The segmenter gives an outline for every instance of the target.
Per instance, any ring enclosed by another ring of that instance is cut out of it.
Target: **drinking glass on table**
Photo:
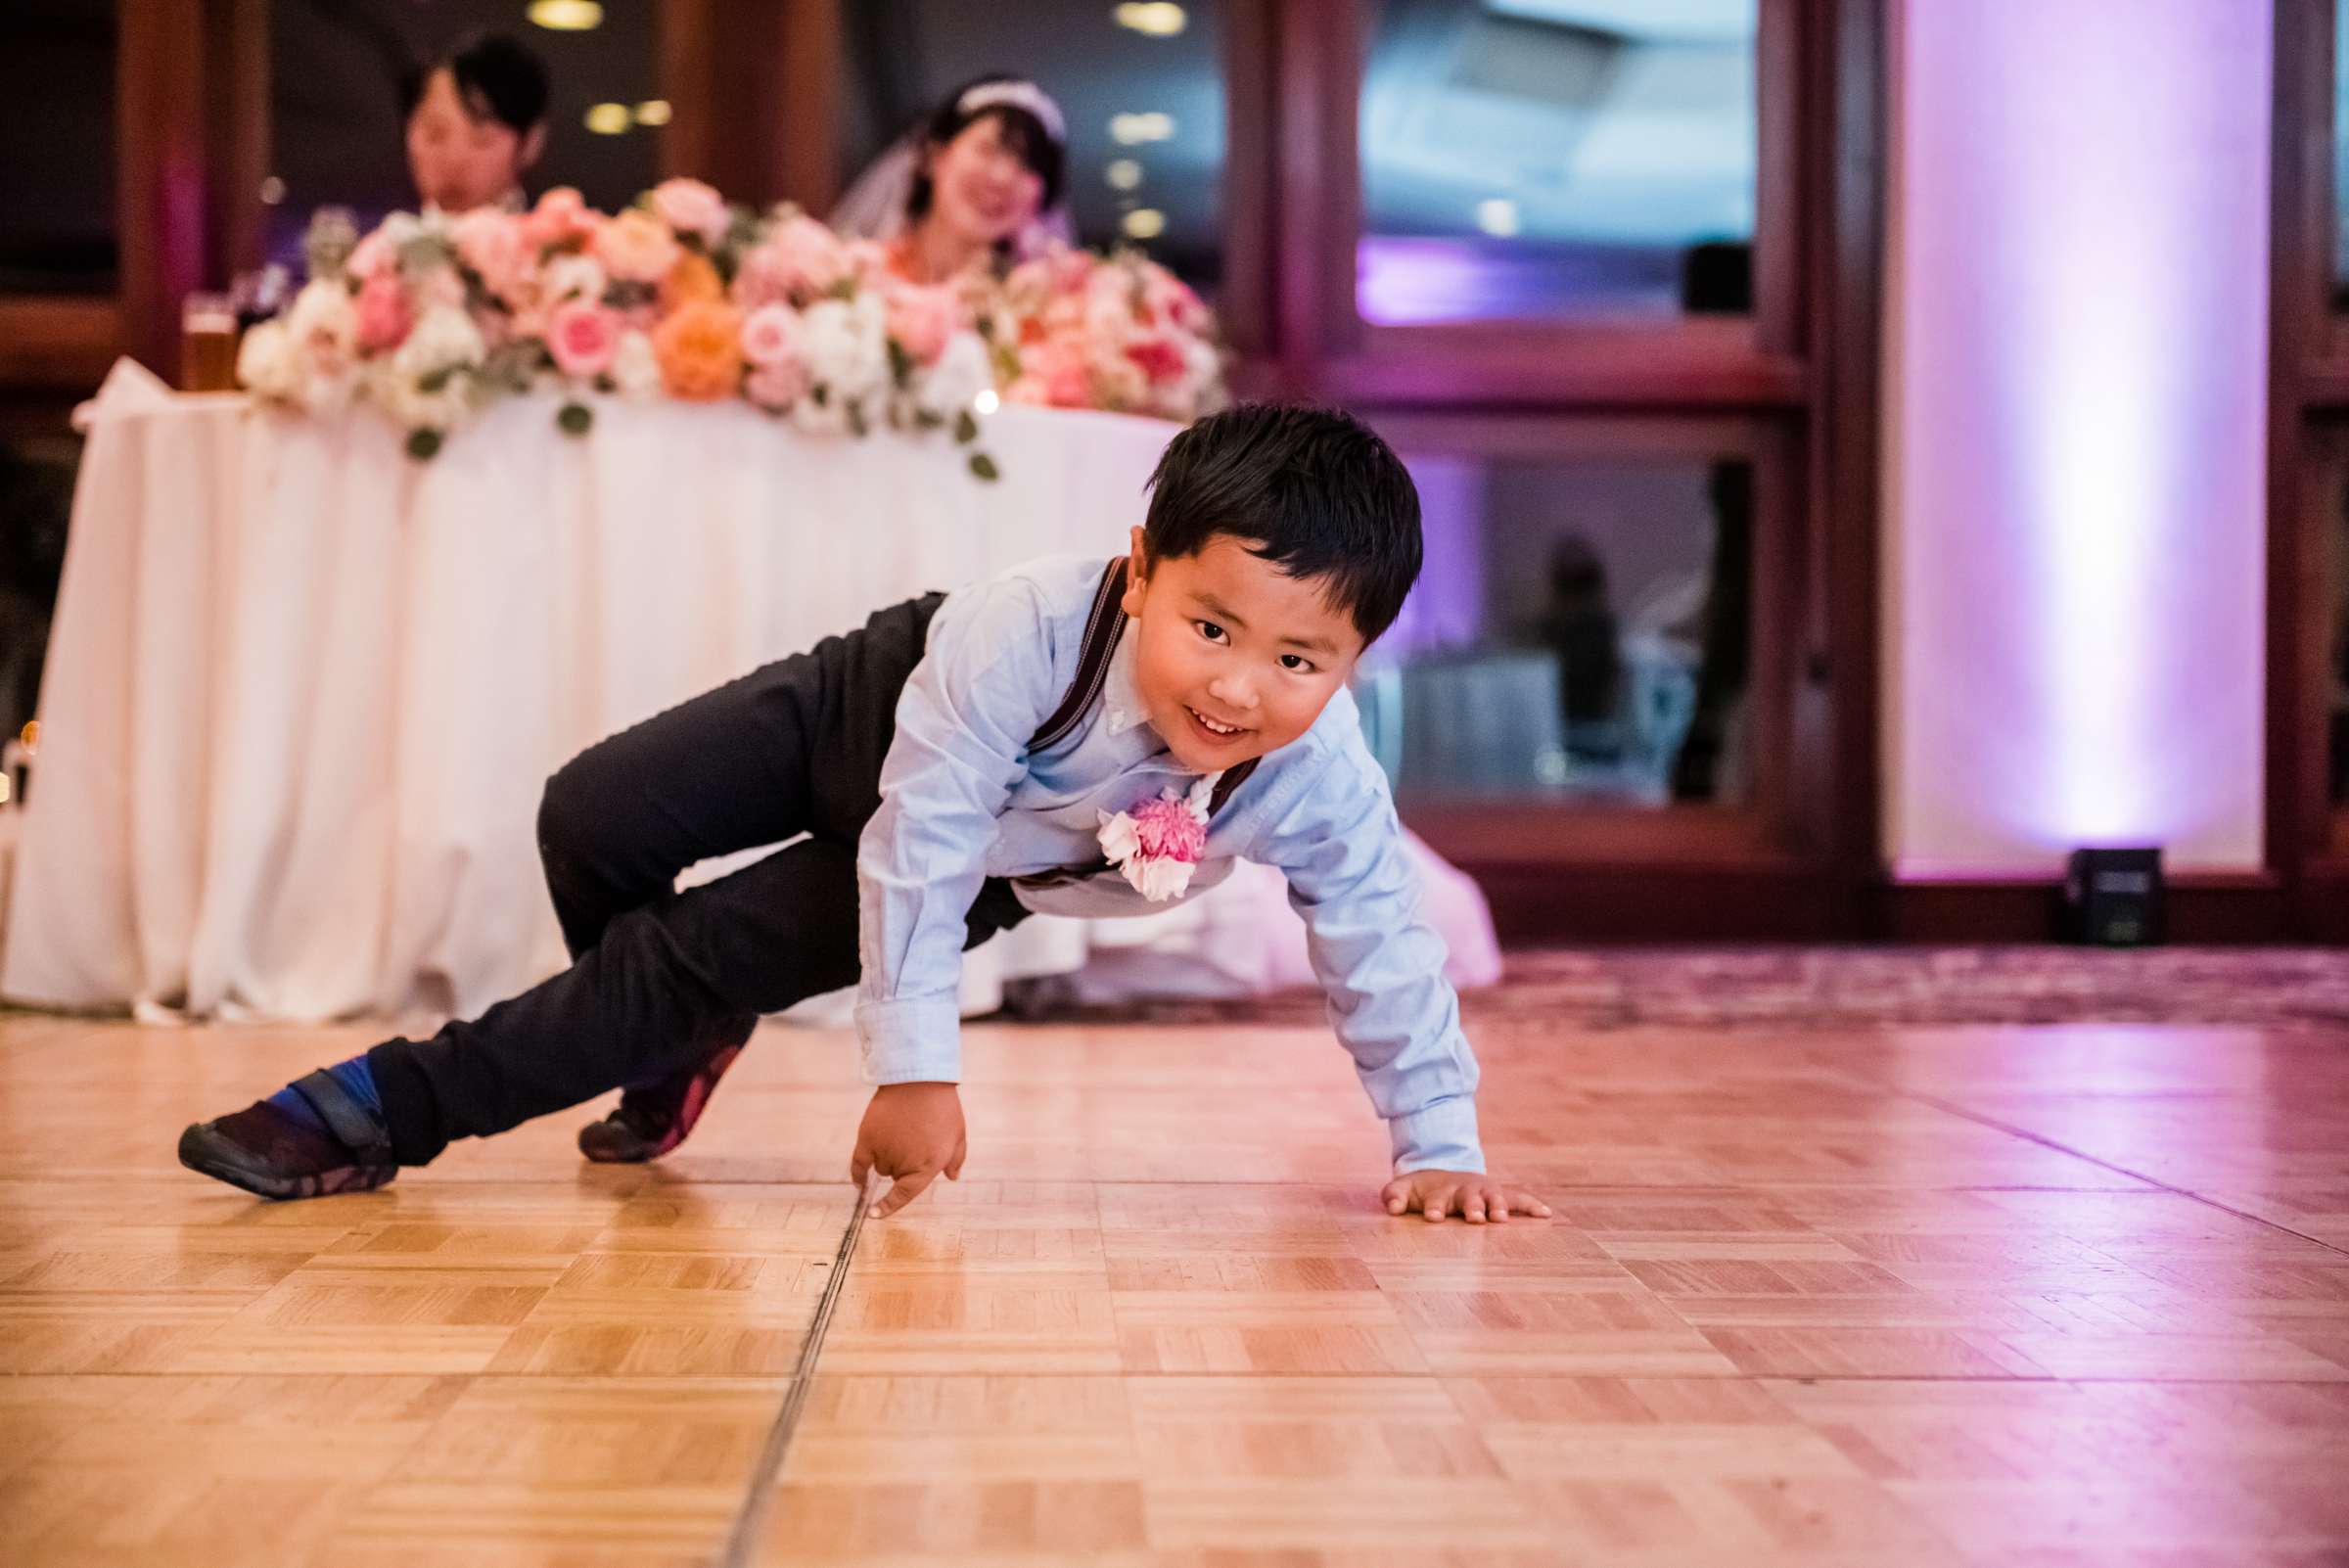
[[[238,324],[234,302],[230,295],[217,293],[194,293],[184,297],[182,312],[183,343],[181,372],[182,389],[191,392],[234,391],[238,339]]]

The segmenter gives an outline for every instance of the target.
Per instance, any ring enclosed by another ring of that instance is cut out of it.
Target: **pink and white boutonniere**
[[[1099,812],[1098,838],[1104,854],[1147,900],[1155,902],[1178,899],[1186,891],[1205,850],[1210,802],[1218,774],[1198,780],[1185,797],[1170,787],[1127,812]]]

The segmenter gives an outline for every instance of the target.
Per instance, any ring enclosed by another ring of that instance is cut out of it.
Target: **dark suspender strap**
[[[1220,776],[1211,794],[1208,809],[1211,817],[1218,813],[1232,794],[1253,772],[1261,759],[1252,758],[1225,771]]]
[[[1027,750],[1032,754],[1047,750],[1071,734],[1102,691],[1119,639],[1128,619],[1120,605],[1126,588],[1128,562],[1121,556],[1107,565],[1081,641],[1077,670],[1063,701],[1030,739]]]
[[[1119,638],[1128,619],[1120,606],[1127,580],[1128,561],[1119,557],[1106,570],[1082,640],[1076,676],[1062,702],[1029,741],[1029,753],[1041,752],[1067,738],[1101,693]],[[1105,858],[1083,865],[1066,867],[1014,879],[1022,885],[1041,887],[1079,880],[1113,869]],[[1260,759],[1251,759],[1223,772],[1211,793],[1208,810],[1212,818],[1255,769]]]

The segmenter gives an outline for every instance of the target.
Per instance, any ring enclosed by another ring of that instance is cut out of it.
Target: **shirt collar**
[[[1148,715],[1135,676],[1135,640],[1130,621],[1123,630],[1106,674],[1102,695],[1103,720],[1111,736],[1122,735],[1148,722]]]

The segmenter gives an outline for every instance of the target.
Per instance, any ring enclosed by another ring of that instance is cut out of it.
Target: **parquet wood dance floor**
[[[1384,1132],[1322,1031],[975,1027],[967,1038],[967,1176],[861,1232],[744,1562],[953,1565],[2092,1564],[2280,1568],[2349,1564],[2349,1036],[2151,1028],[1565,1035],[1520,1023],[1477,1031],[1492,1163],[1555,1205],[1555,1220],[1475,1227],[1383,1215]],[[378,1193],[273,1207],[178,1169],[176,1130],[367,1042],[360,1030],[155,1030],[15,1015],[0,1023],[0,1548],[11,1564],[658,1566],[716,1562],[744,1506],[853,1208],[844,1170],[862,1096],[842,1036],[766,1029],[689,1145],[654,1169],[588,1168],[570,1147],[577,1114],[470,1146]]]

